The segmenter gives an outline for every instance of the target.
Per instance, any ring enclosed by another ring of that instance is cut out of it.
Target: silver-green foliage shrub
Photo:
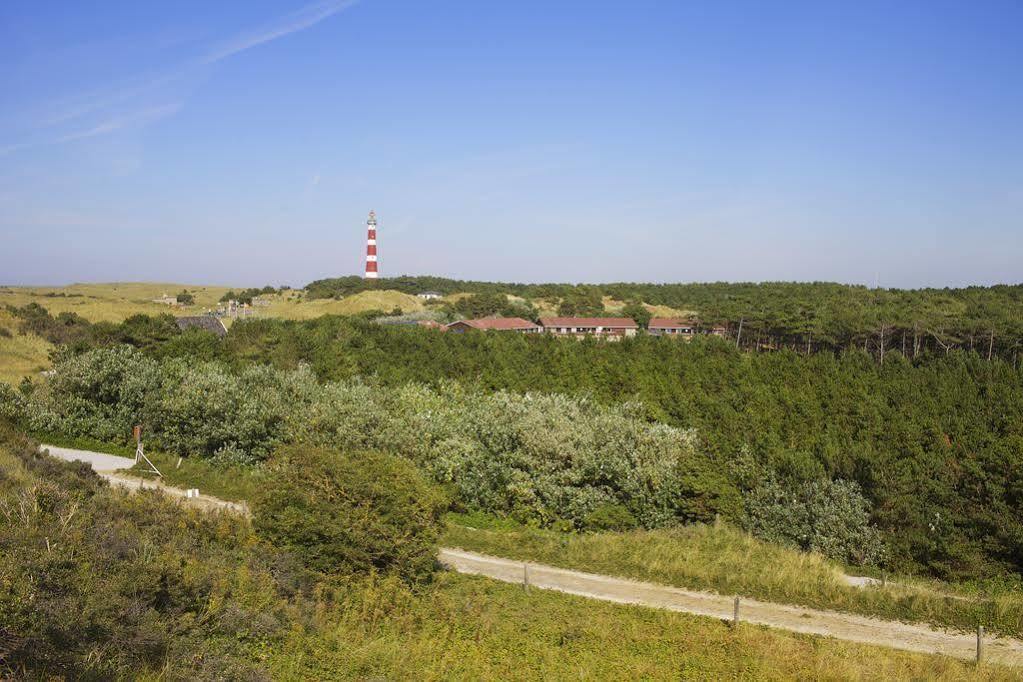
[[[772,478],[748,493],[746,497],[747,526],[756,536],[775,542],[817,552],[840,561],[856,564],[878,564],[884,557],[885,547],[879,531],[870,524],[870,505],[855,482],[840,480],[814,480],[785,488]]]
[[[379,450],[411,459],[436,480],[455,489],[463,505],[543,524],[558,522],[582,528],[595,510],[619,504],[644,526],[653,527],[679,521],[708,520],[716,514],[735,515],[741,507],[737,491],[696,447],[693,432],[644,422],[636,405],[605,406],[568,396],[476,392],[453,383],[434,389],[418,385],[389,388],[353,381],[319,384],[307,368],[289,371],[253,366],[236,375],[218,363],[189,363],[182,360],[155,361],[128,347],[97,349],[59,362],[51,382],[31,398],[29,409],[35,425],[68,433],[112,440],[126,440],[133,423],[144,423],[150,442],[173,452],[239,461],[262,461],[282,444],[305,443],[348,451]]]

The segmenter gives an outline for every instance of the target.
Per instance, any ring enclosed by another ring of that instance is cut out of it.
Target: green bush
[[[639,525],[637,520],[627,508],[619,504],[603,504],[586,516],[586,527],[591,530],[598,531],[623,531],[635,529]]]
[[[879,531],[870,524],[870,506],[856,483],[842,480],[815,480],[796,485],[785,486],[770,478],[746,495],[746,506],[749,529],[758,537],[782,544],[820,553],[830,558],[853,564],[878,564],[884,559],[885,549]]]
[[[55,363],[55,376],[32,394],[27,406],[33,428],[120,442],[127,440],[133,424],[143,423],[151,446],[184,455],[216,456],[233,464],[262,461],[281,445],[303,443],[344,451],[375,450],[410,458],[438,482],[453,489],[467,508],[506,514],[531,523],[586,528],[588,514],[602,505],[625,505],[642,526],[650,528],[681,522],[711,520],[717,514],[737,519],[742,507],[738,492],[715,463],[697,449],[692,431],[646,423],[638,405],[603,406],[583,398],[502,392],[487,394],[448,383],[433,389],[413,384],[394,389],[352,381],[320,383],[306,366],[289,372],[256,365],[234,374],[224,364],[187,362],[180,359],[157,361],[130,347],[116,347],[63,356]]]
[[[4,419],[12,421],[19,421],[25,417],[25,398],[23,394],[7,383],[0,382],[0,419]]]
[[[342,454],[324,449],[295,446],[284,450],[275,463],[277,470],[273,485],[266,486],[253,502],[253,524],[258,534],[272,546],[294,552],[313,570],[328,574],[394,573],[410,583],[427,579],[433,572],[442,514],[446,507],[445,498],[437,487],[427,482],[412,464],[397,457],[378,453]]]

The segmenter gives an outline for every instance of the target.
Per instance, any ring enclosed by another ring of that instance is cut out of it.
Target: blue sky
[[[380,272],[516,281],[591,281],[823,280],[914,287],[1023,282],[1023,4],[1018,1],[780,2],[379,0],[307,2],[66,2],[5,0],[0,12],[0,283],[149,280],[233,284],[303,284],[314,278],[361,272],[366,212],[379,213]]]

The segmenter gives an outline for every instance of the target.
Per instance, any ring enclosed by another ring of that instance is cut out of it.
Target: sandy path
[[[245,505],[223,500],[212,496],[201,494],[196,497],[188,497],[185,489],[169,486],[155,480],[129,475],[117,471],[131,468],[135,463],[135,459],[100,453],[42,444],[39,449],[47,451],[53,456],[69,461],[82,461],[90,464],[95,471],[113,485],[135,490],[142,489],[158,489],[171,496],[179,498],[186,503],[206,509],[221,509],[248,515],[248,510]]]
[[[489,556],[452,548],[440,548],[439,559],[445,566],[462,573],[478,575],[520,585],[527,571],[530,586],[619,603],[640,605],[729,620],[733,614],[733,597],[626,579]],[[740,621],[807,634],[828,636],[843,640],[930,654],[941,654],[971,661],[976,655],[976,635],[940,630],[924,625],[887,621],[838,612],[814,609],[742,598],[740,604]],[[61,459],[87,461],[105,478],[113,484],[129,488],[152,488],[180,498],[184,502],[206,508],[249,514],[246,506],[205,495],[186,497],[185,490],[165,485],[156,481],[129,476],[114,471],[132,466],[134,459],[44,445],[40,447]],[[993,663],[1023,666],[1023,641],[987,635],[984,641],[984,660]]]
[[[733,597],[631,580],[488,556],[445,547],[439,552],[442,563],[460,572],[485,576],[511,583],[522,583],[527,565],[529,586],[615,602],[648,606],[730,620],[733,614]],[[976,636],[935,629],[924,625],[914,625],[847,614],[741,598],[739,620],[801,633],[834,637],[838,639],[923,653],[934,653],[972,660],[976,655]],[[1023,665],[1023,641],[985,636],[983,660],[1008,665]]]

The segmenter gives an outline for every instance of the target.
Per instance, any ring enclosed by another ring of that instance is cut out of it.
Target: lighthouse
[[[368,217],[367,224],[367,249],[365,275],[365,279],[376,279],[378,276],[377,253],[376,230],[376,221],[375,212],[371,210]]]

